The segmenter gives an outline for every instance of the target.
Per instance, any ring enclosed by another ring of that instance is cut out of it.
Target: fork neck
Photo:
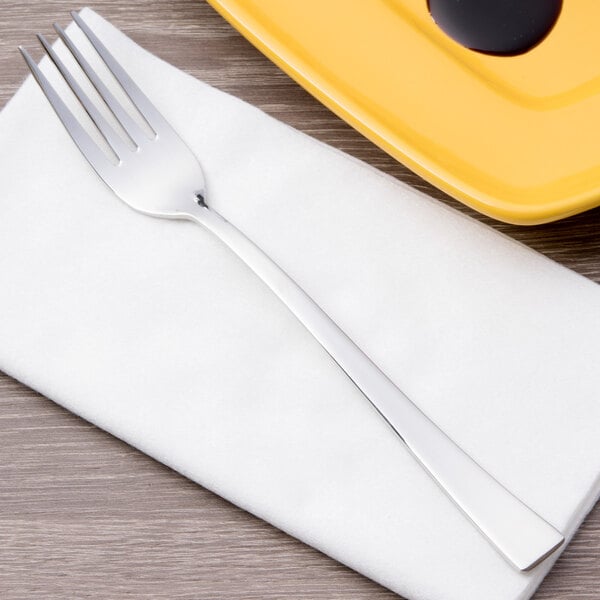
[[[197,203],[199,206],[204,208],[208,208],[208,206],[206,202],[204,194],[197,192],[196,195]]]

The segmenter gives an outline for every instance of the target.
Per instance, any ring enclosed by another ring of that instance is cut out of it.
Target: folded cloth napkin
[[[525,575],[507,564],[430,479],[341,370],[257,277],[219,241],[192,223],[151,219],[132,211],[112,195],[80,155],[31,77],[0,115],[0,279],[0,368],[72,411],[252,513],[412,600],[512,600],[529,598],[551,566],[552,558]],[[147,53],[89,9],[83,15],[200,158],[206,173],[209,202],[275,259],[436,423],[506,486],[569,537],[598,497],[600,465],[600,288],[589,281],[364,164],[295,131],[242,102],[201,83]]]

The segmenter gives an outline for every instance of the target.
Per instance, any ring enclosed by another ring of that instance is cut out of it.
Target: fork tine
[[[95,170],[101,175],[109,168],[113,166],[106,156],[80,124],[74,115],[64,103],[56,91],[34,61],[25,48],[19,45],[19,50],[26,62],[32,74],[42,89],[52,107],[74,141],[84,156]]]
[[[167,132],[172,131],[171,127],[146,96],[134,82],[91,29],[80,16],[77,12],[72,11],[71,14],[75,22],[85,35],[103,60],[110,71],[121,85],[137,109],[145,119],[154,132],[158,135],[160,131]]]
[[[110,91],[90,65],[67,32],[55,22],[54,28],[60,37],[68,48],[99,94],[123,128],[134,144],[139,147],[143,140],[148,138],[148,136],[128,113]]]
[[[59,57],[43,35],[37,34],[38,39],[57,68],[75,95],[97,127],[101,134],[120,160],[122,160],[127,153],[132,151],[115,131],[102,115],[90,99],[77,82],[70,71]]]

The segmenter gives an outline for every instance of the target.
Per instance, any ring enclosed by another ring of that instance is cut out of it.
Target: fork
[[[272,290],[316,339],[370,402],[424,468],[500,553],[517,569],[525,571],[535,567],[565,542],[562,534],[510,492],[455,443],[406,396],[296,283],[252,241],[211,207],[207,196],[202,168],[194,154],[140,89],[80,15],[72,11],[72,17],[128,97],[149,130],[145,130],[115,97],[103,80],[91,66],[70,34],[55,23],[54,28],[117,122],[122,130],[119,134],[81,87],[73,74],[42,35],[38,35],[39,41],[117,159],[113,161],[87,132],[25,49],[19,48],[33,75],[76,145],[99,176],[118,197],[134,210],[153,217],[191,220],[218,237]]]

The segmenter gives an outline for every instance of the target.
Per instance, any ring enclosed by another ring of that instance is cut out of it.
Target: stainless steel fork
[[[392,428],[425,469],[507,560],[520,570],[529,570],[554,552],[564,541],[562,534],[513,495],[470,457],[426,416],[352,341],[290,277],[239,230],[210,207],[201,166],[192,152],[130,77],[80,15],[72,13],[74,21],[87,37],[152,131],[146,132],[115,97],[90,65],[70,35],[56,24],[56,30],[126,134],[126,139],[111,126],[43,36],[38,37],[46,51],[118,159],[112,162],[81,125],[25,49],[20,50],[34,76],[71,137],[96,172],[121,200],[135,210],[154,217],[191,220],[215,235],[258,275],[320,343]]]

